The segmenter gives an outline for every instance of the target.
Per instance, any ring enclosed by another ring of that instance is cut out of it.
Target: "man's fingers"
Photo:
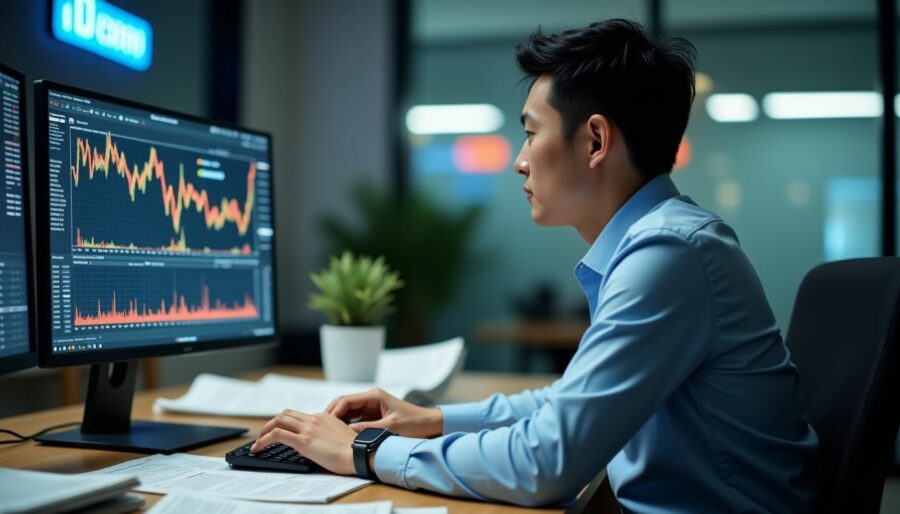
[[[355,431],[355,432],[360,433],[367,428],[371,427],[369,422],[360,422],[356,423],[352,423],[348,425],[349,427]]]
[[[275,427],[289,419],[295,419],[300,421],[305,414],[287,409],[285,409],[282,413],[274,417],[265,424],[259,434],[263,435]]]
[[[388,423],[383,420],[376,420],[378,421],[361,422],[349,424],[348,426],[358,433],[360,433],[364,430],[368,428],[388,428]]]
[[[298,421],[303,422],[308,421],[313,415],[289,409],[285,409],[280,416],[286,416],[284,417],[292,418]]]
[[[274,417],[265,423],[259,434],[260,437],[266,434],[270,431],[277,426],[278,420],[281,415]]]
[[[279,443],[287,445],[299,451],[306,445],[306,436],[278,427],[273,429],[263,436],[258,439],[251,448],[251,452],[256,453],[263,450],[270,445]]]
[[[367,392],[365,393],[360,393],[352,395],[348,395],[340,398],[336,405],[334,410],[332,413],[337,417],[341,417],[349,412],[360,409],[366,406],[370,399]]]
[[[338,397],[326,408],[325,412],[332,414],[339,418],[344,418],[348,413],[374,407],[377,408],[380,404],[380,398],[374,389],[366,392]]]
[[[329,402],[329,403],[323,411],[323,412],[328,413],[332,413],[336,406],[338,402],[344,398],[343,396],[338,396]]]
[[[327,413],[332,414],[339,418],[346,414],[349,410],[346,396],[341,396],[332,401],[328,408],[323,412]]]
[[[259,441],[272,431],[280,428],[295,433],[300,432],[300,425],[308,415],[296,411],[284,410],[280,415],[276,416],[266,423],[261,431],[256,443],[251,447],[251,451],[255,451],[260,448],[265,447],[260,445]]]

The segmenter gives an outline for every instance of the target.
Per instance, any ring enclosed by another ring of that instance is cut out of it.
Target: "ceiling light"
[[[766,115],[774,119],[811,119],[834,118],[871,118],[881,116],[883,111],[881,95],[875,92],[858,91],[854,92],[779,92],[767,94],[763,99],[763,108]]]
[[[730,94],[714,94],[708,97],[705,104],[707,112],[712,119],[718,122],[748,122],[758,119],[759,109],[756,101],[751,95],[740,93],[732,93]]]
[[[420,105],[412,107],[406,115],[406,127],[412,134],[446,134],[459,133],[470,134],[496,132],[503,126],[504,120],[503,114],[499,108],[490,104],[453,104],[449,105]]]

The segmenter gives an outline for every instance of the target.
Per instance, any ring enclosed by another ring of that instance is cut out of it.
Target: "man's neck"
[[[617,182],[607,187],[602,187],[596,206],[581,223],[574,226],[581,237],[590,245],[594,243],[613,217],[619,210],[647,181],[636,172],[632,171],[627,173],[619,173]]]

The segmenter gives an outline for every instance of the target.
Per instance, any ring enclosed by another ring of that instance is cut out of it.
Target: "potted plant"
[[[326,315],[330,323],[320,326],[320,341],[324,372],[327,380],[365,382],[374,382],[379,353],[385,345],[385,327],[378,322],[393,308],[394,292],[404,285],[398,273],[391,270],[382,257],[375,259],[363,256],[356,257],[349,251],[345,251],[340,258],[332,256],[329,267],[317,274],[311,273],[310,278],[319,291],[310,294],[309,307]]]

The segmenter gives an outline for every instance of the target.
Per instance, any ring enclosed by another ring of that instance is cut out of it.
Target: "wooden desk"
[[[74,473],[92,471],[144,456],[139,454],[45,446],[30,442],[20,444],[0,446],[0,466],[53,472]],[[474,512],[496,514],[527,513],[561,513],[564,509],[527,509],[506,505],[456,499],[426,492],[414,492],[391,486],[375,484],[340,498],[337,503],[361,502],[391,499],[397,507],[447,506],[451,514],[460,514]],[[228,451],[254,438],[266,420],[262,419],[197,416],[152,413],[152,403],[158,396],[177,397],[184,393],[187,386],[136,393],[131,416],[138,419],[248,427],[249,431],[244,439],[233,439],[189,452],[197,455],[222,456]],[[447,402],[472,401],[482,399],[495,392],[514,393],[526,388],[542,387],[555,379],[555,375],[514,375],[475,373],[464,373],[456,379],[447,394]],[[52,425],[81,420],[83,405],[75,405],[0,420],[0,427],[27,434]],[[321,377],[321,371],[313,368],[277,367],[246,375],[244,378],[257,379],[267,371],[317,378]],[[145,494],[147,508],[160,499],[159,495]]]

